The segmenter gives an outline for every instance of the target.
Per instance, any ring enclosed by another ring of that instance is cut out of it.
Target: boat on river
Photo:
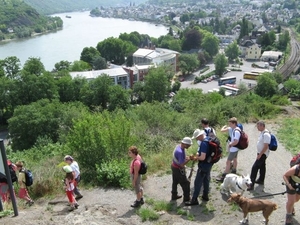
[[[71,18],[71,16],[70,15],[66,15],[66,18]]]

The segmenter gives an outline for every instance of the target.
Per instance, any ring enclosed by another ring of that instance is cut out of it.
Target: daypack
[[[278,146],[276,137],[275,136],[275,135],[270,132],[269,131],[271,138],[271,140],[269,146],[269,150],[274,151],[276,151]],[[267,130],[266,132],[268,132]]]
[[[217,135],[215,135],[215,130],[213,128],[209,127],[209,129],[204,129],[205,132],[207,137],[213,138]]]
[[[240,136],[238,144],[233,147],[236,147],[241,150],[243,150],[247,148],[249,144],[249,142],[248,135],[243,131],[239,129],[234,129],[233,133],[234,132],[236,131],[234,130],[238,130],[240,132]]]
[[[8,166],[12,182],[13,183],[17,181],[18,181],[18,179],[16,173],[14,169],[14,165],[12,164],[11,164]],[[7,183],[7,179],[4,175],[2,176],[1,174],[0,178],[0,182]]]
[[[296,154],[298,155],[293,156],[290,162],[290,167],[292,167],[300,163],[300,153]]]
[[[25,182],[24,182],[26,186],[27,187],[31,186],[33,183],[33,175],[31,171],[26,169],[25,169],[22,171],[21,172],[25,173]]]
[[[216,137],[205,140],[204,141],[208,142],[209,146],[209,153],[207,153],[206,160],[209,163],[217,163],[220,159],[222,157],[222,153],[223,151],[221,146],[220,143],[219,139]]]
[[[147,164],[143,161],[141,161],[141,165],[139,170],[139,174],[146,174],[147,172]],[[137,160],[136,158],[135,160]]]

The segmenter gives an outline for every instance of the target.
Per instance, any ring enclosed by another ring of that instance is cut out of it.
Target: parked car
[[[200,82],[205,83],[209,82],[206,80],[208,79],[204,79]]]

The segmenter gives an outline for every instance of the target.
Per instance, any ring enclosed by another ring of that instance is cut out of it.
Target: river
[[[62,60],[67,60],[71,62],[80,59],[80,55],[84,47],[95,46],[101,41],[109,37],[118,37],[120,33],[136,31],[141,34],[147,34],[152,37],[157,37],[168,34],[167,28],[161,25],[157,25],[149,23],[137,21],[132,21],[112,18],[90,17],[88,12],[75,12],[71,13],[56,14],[53,16],[58,16],[62,18],[64,25],[63,29],[58,31],[35,36],[30,38],[7,41],[0,42],[0,59],[3,59],[9,56],[14,56],[18,57],[23,65],[29,57],[39,57],[47,70],[51,71],[54,67],[54,64]],[[72,17],[70,18],[66,18],[66,14]]]

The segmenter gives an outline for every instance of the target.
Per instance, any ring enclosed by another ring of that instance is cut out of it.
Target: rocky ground
[[[51,201],[44,199],[36,201],[35,205],[26,209],[20,210],[18,218],[9,216],[0,219],[0,223],[4,225],[27,225],[37,224],[42,225],[73,224],[84,225],[121,224],[125,225],[144,224],[154,224],[177,225],[182,224],[191,225],[200,223],[208,225],[223,224],[238,224],[242,217],[242,212],[235,207],[227,203],[227,197],[220,194],[219,185],[221,185],[214,180],[224,168],[226,159],[225,157],[213,166],[211,188],[210,201],[206,203],[200,201],[200,206],[186,206],[179,200],[173,203],[173,210],[169,212],[160,212],[159,220],[142,222],[135,209],[131,209],[130,205],[135,198],[132,190],[110,189],[97,188],[90,190],[82,190],[84,197],[78,201],[80,205],[78,209],[74,211],[68,211],[67,198],[63,195]],[[291,158],[291,154],[285,150],[283,145],[280,142],[277,151],[271,153],[267,161],[267,173],[264,187],[261,185],[255,185],[255,191],[243,194],[248,197],[284,192],[286,187],[282,183],[282,175],[289,167],[289,162]],[[171,179],[171,174],[149,176],[144,182],[144,187],[145,199],[150,199],[170,201]],[[253,163],[256,157],[256,142],[259,134],[254,123],[244,124],[244,129],[249,136],[250,142],[248,149],[239,152],[238,163],[238,174],[249,174]],[[284,224],[285,212],[286,194],[264,198],[278,203],[278,209],[271,215],[269,224]],[[251,213],[249,224],[254,225],[262,224],[263,218],[261,211],[256,213]],[[300,215],[299,210],[300,206],[296,204],[296,214],[294,218],[294,224],[300,224]],[[267,124],[267,128],[276,134],[279,124]],[[300,113],[296,110],[292,110],[293,116]],[[147,203],[142,206],[144,208],[151,207]],[[191,186],[193,191],[193,178]]]

